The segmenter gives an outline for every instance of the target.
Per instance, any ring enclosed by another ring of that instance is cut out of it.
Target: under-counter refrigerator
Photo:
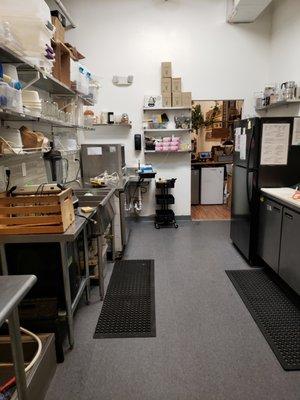
[[[294,127],[294,118],[284,117],[257,118],[235,121],[235,143],[233,177],[232,210],[232,216],[230,234],[233,243],[252,266],[256,263],[259,201],[260,189],[264,187],[285,187],[293,185],[300,181],[300,145],[294,145],[297,134],[298,124]]]
[[[201,177],[200,204],[205,205],[215,205],[224,203],[224,167],[201,167]]]

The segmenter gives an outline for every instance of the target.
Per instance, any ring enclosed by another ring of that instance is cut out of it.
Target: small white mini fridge
[[[201,192],[200,205],[215,205],[224,203],[224,167],[201,167]]]

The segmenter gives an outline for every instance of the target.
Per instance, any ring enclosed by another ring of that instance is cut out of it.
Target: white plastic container
[[[37,91],[29,90],[23,90],[22,92],[22,96],[23,102],[32,103],[40,103],[40,99],[39,95]]]
[[[50,30],[45,26],[41,20],[32,18],[22,18],[14,17],[10,21],[9,20],[12,32],[16,38],[23,48],[24,53],[26,56],[35,57],[35,56],[39,57],[44,56],[46,44],[50,45],[52,36],[53,36],[54,32]]]
[[[23,111],[22,97],[21,90],[18,90],[8,86],[7,91],[7,108],[17,112],[22,113]]]
[[[3,67],[3,73],[7,75],[14,80],[17,81],[19,80],[17,70],[16,65],[12,64],[5,64],[4,62]]]
[[[0,19],[0,42],[1,42],[16,53],[23,56],[24,52],[21,44],[18,40],[14,35],[10,28],[11,24],[9,22],[5,22],[1,21],[1,16]]]
[[[0,82],[0,108],[4,108],[3,109],[7,108],[8,102],[8,84],[4,82]]]
[[[83,65],[78,62],[71,60],[71,80],[74,86],[74,88],[77,92],[82,94],[83,95],[88,96],[89,94],[89,86],[90,82],[89,75],[88,77],[89,72]]]
[[[43,21],[44,24],[47,24],[48,21],[51,21],[51,14],[50,9],[44,0],[27,0],[24,3],[24,0],[0,0],[0,15],[4,17],[19,17],[24,18],[28,17],[33,18],[37,18]]]
[[[10,110],[22,113],[23,109],[21,90],[18,90],[11,87],[6,83],[2,82],[0,82],[0,108],[5,109],[10,109]]]
[[[89,92],[88,97],[95,103],[97,103],[100,87],[99,83],[96,81],[92,79],[91,79],[89,83]]]
[[[2,25],[6,27],[6,30],[4,30],[3,35],[7,37],[9,35],[15,39],[22,49],[25,56],[36,57],[42,59],[44,56],[46,44],[50,44],[50,41],[54,33],[54,30],[49,29],[45,26],[52,26],[50,9],[44,0],[26,0],[26,3],[22,0],[0,0],[0,18]],[[8,40],[8,47],[12,48],[14,42]]]
[[[14,151],[18,152],[22,150],[23,146],[20,131],[17,129],[3,127],[5,128],[0,128],[0,138],[3,138],[12,147]]]

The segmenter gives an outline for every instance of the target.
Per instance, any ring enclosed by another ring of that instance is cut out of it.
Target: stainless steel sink
[[[92,218],[97,221],[97,225],[93,225],[93,233],[102,235],[106,230],[108,226],[112,220],[115,214],[114,209],[112,203],[112,197],[114,193],[115,189],[105,188],[83,188],[81,189],[75,189],[74,193],[78,199],[79,207],[83,207],[87,206],[92,207],[97,207],[97,211],[95,216]]]

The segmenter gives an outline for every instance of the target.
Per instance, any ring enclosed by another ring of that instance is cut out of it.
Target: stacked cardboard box
[[[161,83],[162,103],[163,108],[164,107],[171,107],[172,105],[172,67],[171,62],[163,62],[161,66],[161,76],[162,74]]]
[[[172,78],[172,66],[171,62],[163,62],[161,65],[161,74],[162,76],[161,80],[161,84],[162,102],[163,107],[191,107],[192,97],[191,92],[182,92],[182,83],[181,78]]]

